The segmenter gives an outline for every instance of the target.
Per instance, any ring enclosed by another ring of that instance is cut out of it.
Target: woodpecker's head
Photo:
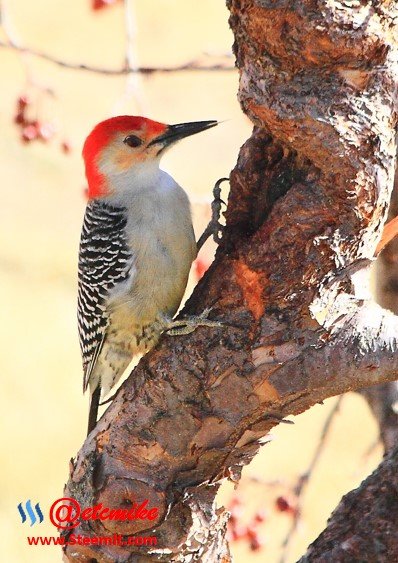
[[[119,116],[108,119],[97,124],[84,143],[83,152],[86,174],[89,186],[88,195],[90,199],[112,195],[125,178],[131,178],[132,174],[150,174],[152,170],[158,168],[160,158],[167,148],[183,138],[200,132],[217,125],[217,121],[206,121],[169,125],[153,121],[146,118],[134,116]]]

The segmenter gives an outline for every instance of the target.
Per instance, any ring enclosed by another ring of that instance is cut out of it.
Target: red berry
[[[72,149],[70,143],[67,141],[63,141],[61,144],[61,149],[65,154],[69,154],[70,153]]]
[[[50,123],[45,123],[43,124],[38,124],[38,134],[41,140],[45,142],[49,140],[54,135],[55,131],[55,130],[54,126]]]
[[[257,537],[257,530],[255,526],[250,525],[250,526],[247,527],[247,531],[246,531],[248,539],[252,539]]]
[[[18,107],[20,111],[25,109],[30,103],[30,101],[28,97],[24,95],[21,95],[18,99],[17,101]]]
[[[261,549],[264,545],[264,540],[257,535],[257,536],[251,539],[250,544],[250,549],[253,551],[257,551]]]
[[[25,117],[23,113],[20,111],[15,115],[14,120],[14,122],[21,125],[26,123]]]
[[[245,527],[241,526],[234,526],[232,530],[231,529],[232,540],[235,541],[239,540],[247,536],[247,531]]]
[[[254,520],[256,522],[262,522],[266,520],[266,512],[264,509],[260,509],[255,513]]]
[[[242,515],[243,511],[242,506],[238,504],[234,505],[232,505],[230,509],[231,517],[231,519],[235,519],[235,520],[239,519]]]
[[[95,10],[99,10],[106,7],[116,3],[117,0],[92,0],[92,9]]]
[[[242,501],[239,496],[236,495],[232,497],[231,502],[230,501],[231,506],[234,505],[241,505],[242,503]]]
[[[256,527],[250,526],[247,529],[247,536],[249,540],[250,549],[254,551],[259,550],[262,546],[264,542],[263,541],[258,534]]]
[[[38,136],[38,131],[37,127],[33,124],[28,124],[22,131],[22,137],[21,137],[24,142],[29,142],[37,138]]]
[[[278,496],[275,502],[277,510],[281,511],[279,512],[284,512],[289,511],[293,508],[287,498],[283,496]]]

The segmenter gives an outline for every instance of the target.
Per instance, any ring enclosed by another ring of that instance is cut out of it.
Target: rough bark
[[[398,310],[398,238],[394,238],[388,245],[381,254],[376,265],[377,270],[376,283],[376,299],[383,307],[397,314]],[[395,175],[394,188],[392,194],[388,215],[388,221],[398,216],[398,166],[395,167]]]
[[[362,394],[368,402],[371,409],[379,425],[380,437],[384,445],[386,451],[398,444],[398,382],[394,381],[368,388],[362,390]],[[376,264],[376,299],[379,304],[398,315],[398,239],[394,239],[384,250],[381,254]],[[394,188],[389,209],[388,218],[390,220],[398,216],[398,167],[396,167]]]
[[[301,558],[299,563],[376,563],[388,563],[398,560],[398,470],[398,448],[391,450],[376,471],[364,481],[360,487],[344,496],[340,504],[331,517],[327,528],[309,548],[305,556]]]
[[[392,4],[368,0],[349,7],[339,2],[242,0],[229,0],[230,23],[235,35],[235,51],[241,79],[239,94],[242,107],[256,125],[252,136],[242,148],[231,178],[231,188],[226,215],[227,227],[213,264],[187,304],[183,314],[196,314],[211,306],[213,316],[226,324],[220,329],[200,328],[187,337],[163,337],[157,348],[143,358],[83,446],[73,464],[65,495],[77,498],[83,507],[97,504],[125,506],[133,500],[149,499],[149,505],[159,507],[159,518],[150,529],[147,521],[81,523],[74,532],[88,535],[112,533],[154,535],[158,538],[157,550],[141,547],[67,546],[65,560],[82,562],[145,561],[230,561],[225,538],[225,513],[214,509],[214,498],[221,478],[239,479],[242,466],[251,460],[267,432],[289,414],[297,414],[329,396],[394,379],[398,377],[398,318],[363,296],[362,288],[385,215],[393,184],[395,148],[394,59]]]
[[[382,563],[398,559],[398,473],[397,469],[398,465],[398,383],[394,381],[359,390],[367,401],[379,425],[380,436],[386,451],[396,448],[380,465],[370,477],[363,482],[361,486],[344,497],[329,521],[327,528],[308,549],[307,554],[301,559],[300,563],[335,561],[336,563],[361,561],[378,562]],[[398,240],[394,239],[384,250],[376,263],[376,297],[379,304],[398,314]],[[388,220],[398,216],[398,168],[396,167],[395,182],[388,215]]]
[[[361,393],[367,401],[379,426],[379,435],[386,452],[398,443],[398,382],[394,381],[363,389]]]

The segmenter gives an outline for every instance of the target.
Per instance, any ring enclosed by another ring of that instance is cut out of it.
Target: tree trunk
[[[397,318],[371,301],[363,291],[393,186],[395,150],[394,63],[397,51],[393,41],[392,3],[364,1],[350,8],[337,2],[244,0],[229,0],[230,23],[235,35],[235,52],[240,74],[239,98],[244,110],[256,125],[252,136],[242,148],[232,176],[224,236],[213,265],[198,285],[182,314],[196,314],[211,306],[213,316],[226,324],[220,329],[200,328],[187,337],[163,337],[159,345],[140,362],[83,446],[72,466],[65,496],[76,498],[84,507],[99,504],[120,508],[144,499],[159,510],[157,521],[82,521],[73,531],[87,536],[112,534],[157,536],[157,548],[129,546],[67,546],[65,552],[66,561],[166,561],[228,562],[230,558],[225,538],[226,513],[213,507],[219,481],[226,477],[238,482],[242,466],[250,462],[268,431],[288,415],[297,414],[333,395],[398,378]]]

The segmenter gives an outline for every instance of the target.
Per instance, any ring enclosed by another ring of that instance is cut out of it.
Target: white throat
[[[175,189],[181,189],[172,177],[163,170],[159,168],[160,158],[135,165],[125,171],[115,173],[115,170],[102,170],[107,177],[111,188],[111,194],[105,198],[112,204],[126,206],[128,207],[132,200],[144,196],[155,197]]]

